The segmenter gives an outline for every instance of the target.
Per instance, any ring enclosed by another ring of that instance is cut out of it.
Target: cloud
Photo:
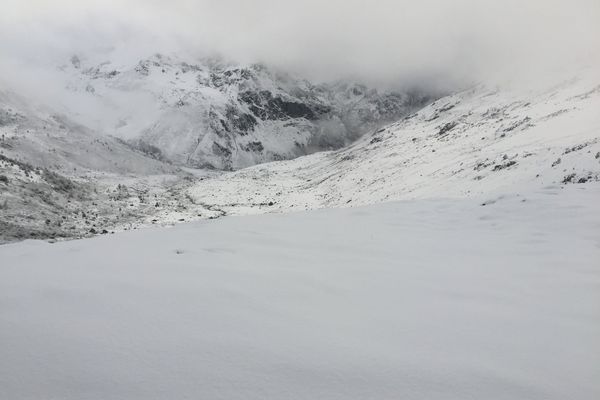
[[[261,61],[318,79],[352,77],[382,85],[391,85],[433,82],[453,85],[471,81],[518,75],[528,78],[572,69],[581,64],[597,62],[600,45],[600,2],[596,0],[348,0],[172,0],[168,1],[148,0],[77,0],[5,0],[0,20],[0,51],[6,66],[7,62],[37,64],[64,59],[73,52],[83,52],[133,60],[157,52],[220,53],[227,57],[246,62]]]

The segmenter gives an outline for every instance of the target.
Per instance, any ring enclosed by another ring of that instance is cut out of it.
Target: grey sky
[[[597,61],[600,43],[600,1],[596,0],[337,0],[119,0],[44,0],[4,0],[0,20],[0,51],[5,72],[22,63],[36,63],[62,58],[74,52],[110,52],[133,58],[144,56],[158,51],[217,52],[241,61],[262,61],[318,78],[330,79],[351,76],[380,83],[409,83],[417,79],[436,79],[448,82],[485,79],[518,72],[526,76],[535,76],[558,69],[567,69],[578,63]]]

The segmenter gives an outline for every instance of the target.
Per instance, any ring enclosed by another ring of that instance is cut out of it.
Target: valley
[[[597,111],[600,106],[600,83],[584,73],[575,78],[538,89],[494,88],[481,85],[439,99],[389,124],[371,130],[345,147],[287,160],[264,163],[234,171],[195,168],[158,157],[165,148],[158,148],[153,154],[139,144],[141,139],[127,140],[112,136],[105,136],[45,107],[35,107],[16,95],[4,94],[0,142],[0,208],[1,240],[5,242],[30,238],[52,240],[107,234],[156,225],[162,226],[232,215],[295,211],[333,207],[349,207],[409,199],[486,197],[489,205],[504,197],[546,187],[565,187],[571,185],[589,185],[600,180],[600,120]]]

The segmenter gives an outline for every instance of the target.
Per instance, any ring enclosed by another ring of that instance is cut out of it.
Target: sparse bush
[[[575,172],[564,177],[563,181],[561,182],[564,184],[569,183],[573,183],[576,177],[576,176]]]
[[[143,153],[153,158],[158,160],[162,160],[163,159],[163,155],[161,151],[158,147],[152,145],[144,142],[140,140],[137,144],[137,149]]]
[[[123,200],[130,197],[130,194],[128,189],[125,185],[119,184],[118,183],[117,189],[116,187],[115,194],[111,197],[117,200]]]
[[[36,168],[30,164],[17,160],[9,158],[1,154],[0,155],[0,161],[2,161],[8,164],[9,165],[15,165],[19,167],[27,176],[36,170]]]
[[[71,180],[46,169],[44,169],[43,176],[46,182],[52,186],[56,190],[62,192],[67,193],[74,189],[75,187],[74,183]]]

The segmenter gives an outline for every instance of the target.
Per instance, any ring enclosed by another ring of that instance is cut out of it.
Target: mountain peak
[[[86,100],[108,109],[105,115],[114,122],[103,128],[107,133],[125,138],[141,149],[158,149],[162,158],[179,165],[212,167],[218,169],[236,169],[264,162],[293,158],[316,151],[337,148],[347,144],[367,131],[383,123],[399,118],[428,100],[428,95],[422,95],[415,105],[415,99],[401,93],[383,92],[360,83],[350,82],[330,84],[314,84],[303,78],[273,69],[262,63],[240,64],[216,58],[190,59],[156,53],[131,65],[119,67],[109,61],[90,66],[85,58],[74,56],[71,60],[72,69],[66,72],[67,86]],[[80,113],[82,119],[91,116]],[[142,103],[151,106],[140,107]]]

